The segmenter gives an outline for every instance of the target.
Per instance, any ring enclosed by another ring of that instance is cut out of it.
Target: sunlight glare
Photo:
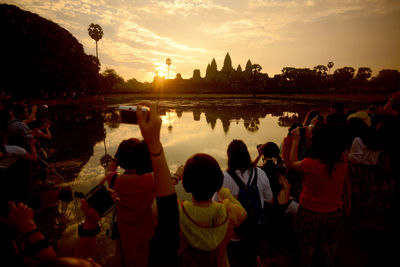
[[[169,110],[171,111],[167,111],[166,114],[161,116],[162,121],[162,125],[170,125],[170,124],[178,119],[177,114],[175,111],[176,110]]]

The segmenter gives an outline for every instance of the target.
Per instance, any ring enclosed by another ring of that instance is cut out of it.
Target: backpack
[[[256,237],[260,234],[261,228],[264,218],[263,210],[261,205],[261,201],[258,187],[257,186],[257,169],[252,168],[250,172],[249,180],[246,186],[237,174],[233,171],[227,171],[239,187],[239,194],[238,199],[241,204],[247,213],[247,218],[239,227],[235,228],[236,233],[242,238],[252,238]],[[253,170],[255,174],[253,178]]]

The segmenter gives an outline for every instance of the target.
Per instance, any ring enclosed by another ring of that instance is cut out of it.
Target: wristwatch
[[[98,223],[96,228],[92,229],[83,229],[83,226],[84,222],[81,222],[78,227],[78,235],[82,237],[88,237],[95,236],[100,233],[101,228],[101,224],[99,223]]]

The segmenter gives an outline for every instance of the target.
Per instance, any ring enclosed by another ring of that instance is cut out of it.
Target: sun
[[[167,76],[167,68],[165,64],[158,63],[155,65],[159,65],[156,67],[156,71],[158,74],[158,76],[165,77]]]

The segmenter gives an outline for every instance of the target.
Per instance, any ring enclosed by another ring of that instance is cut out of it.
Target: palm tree
[[[260,72],[261,72],[262,68],[259,64],[253,64],[251,69],[253,74],[253,83],[252,87],[253,93],[253,97],[257,96],[256,95],[256,88]]]
[[[172,63],[170,58],[168,58],[166,59],[166,63],[168,66],[168,74],[167,79],[169,79],[169,68]]]
[[[330,70],[334,65],[334,63],[332,62],[328,62],[327,66],[329,69],[328,75],[329,73],[330,75]]]
[[[96,44],[96,57],[98,60],[98,47],[97,43],[101,38],[102,40],[103,35],[103,31],[100,25],[91,23],[89,26],[88,31],[89,36],[93,39],[95,40]]]

